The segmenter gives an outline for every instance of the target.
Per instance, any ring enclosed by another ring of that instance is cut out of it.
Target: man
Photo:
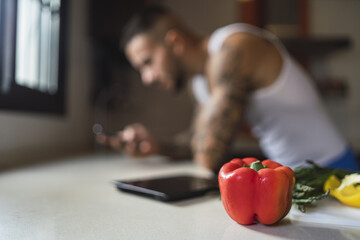
[[[310,159],[321,165],[358,169],[356,160],[350,149],[328,118],[307,74],[301,69],[289,55],[276,37],[266,31],[244,24],[234,24],[218,29],[208,38],[200,38],[186,27],[168,10],[160,6],[151,6],[134,17],[125,28],[122,45],[131,64],[140,72],[143,83],[147,85],[157,85],[165,90],[180,91],[188,81],[192,81],[194,93],[202,107],[195,118],[191,144],[192,154],[195,161],[204,167],[216,170],[226,161],[229,148],[243,121],[247,122],[252,126],[253,134],[259,138],[260,145],[266,156],[285,165],[292,167],[304,164],[305,160]],[[137,124],[128,126],[115,137],[108,139],[103,135],[102,143],[109,140],[110,145],[117,149],[121,148],[130,154],[137,156],[156,154],[178,157],[182,157],[189,152],[180,146],[158,143],[142,125]]]

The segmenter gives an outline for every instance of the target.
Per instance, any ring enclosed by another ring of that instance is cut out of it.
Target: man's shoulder
[[[212,33],[209,39],[209,44],[208,48],[210,53],[218,52],[225,44],[239,47],[244,46],[244,47],[255,46],[262,43],[268,41],[262,37],[264,32],[264,30],[254,26],[248,24],[242,23],[234,23],[229,25],[219,28]]]
[[[238,32],[234,32],[228,35],[222,40],[221,44],[216,51],[210,52],[208,61],[209,65],[208,69],[210,73],[216,73],[212,76],[218,76],[222,69],[228,71],[232,67],[232,73],[237,73],[237,79],[241,75],[242,82],[246,81],[250,81],[255,88],[259,88],[271,84],[277,76],[281,68],[281,55],[274,43],[253,32],[245,31]]]
[[[235,54],[239,54],[242,56],[241,59],[243,61],[252,62],[253,65],[256,65],[258,61],[258,57],[261,58],[262,53],[266,52],[268,48],[274,47],[265,40],[258,36],[244,32],[238,32],[240,33],[235,33],[225,38],[222,43],[217,50],[211,51],[209,55],[209,60],[216,59],[220,57],[225,58],[228,56],[235,56]]]
[[[231,35],[224,39],[223,46],[228,46],[241,47],[247,49],[250,47],[255,47],[266,43],[268,42],[264,39],[260,37],[250,33],[244,32],[239,32]]]

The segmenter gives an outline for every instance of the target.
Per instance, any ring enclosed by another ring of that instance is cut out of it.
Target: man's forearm
[[[241,108],[226,97],[220,96],[214,96],[211,100],[197,117],[194,136],[192,140],[192,147],[194,154],[194,160],[205,167],[215,170],[219,168],[224,163],[229,160],[230,144],[238,129],[241,119]]]

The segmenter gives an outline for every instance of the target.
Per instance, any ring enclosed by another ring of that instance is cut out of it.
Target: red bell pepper
[[[261,223],[266,224],[273,224],[279,221],[287,215],[291,207],[292,201],[292,192],[295,182],[295,174],[291,169],[271,160],[265,160],[261,162],[255,158],[246,158],[242,159],[236,158],[225,164],[221,168],[218,176],[220,191],[222,202],[226,211],[231,218],[237,222],[244,225],[253,224],[256,220]]]

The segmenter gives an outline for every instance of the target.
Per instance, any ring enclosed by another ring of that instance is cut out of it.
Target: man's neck
[[[186,63],[188,67],[189,71],[188,73],[191,78],[192,76],[200,74],[204,74],[205,70],[205,66],[207,61],[208,55],[208,38],[204,38],[202,39],[200,38],[190,44],[189,49],[189,51],[187,55]]]

